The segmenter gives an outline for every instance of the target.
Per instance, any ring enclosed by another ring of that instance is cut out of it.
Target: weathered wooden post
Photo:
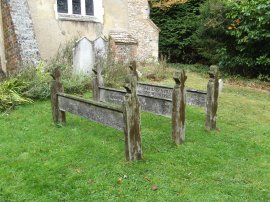
[[[101,62],[99,62],[101,61],[97,62],[92,70],[93,72],[92,84],[93,92],[93,99],[96,101],[100,101],[100,91],[99,87],[103,87],[104,86],[102,74],[101,75],[102,71]]]
[[[125,88],[127,92],[126,93],[124,102],[123,106],[124,110],[124,122],[125,126],[124,130],[125,136],[125,149],[126,159],[129,161],[142,159],[141,133],[141,129],[140,110],[141,112],[139,100],[137,96],[136,88],[137,84],[137,79],[135,75],[130,74],[127,78],[126,81]]]
[[[207,92],[206,111],[206,121],[205,126],[208,131],[217,129],[216,128],[216,124],[217,114],[218,105],[219,87],[219,77],[218,66],[214,65],[213,64],[210,68],[209,74],[210,78],[207,87]]]
[[[52,73],[51,75],[53,78],[51,85],[51,99],[52,111],[53,121],[57,124],[61,123],[65,123],[66,121],[65,112],[64,112],[59,109],[58,96],[57,94],[59,93],[63,93],[64,91],[63,85],[62,84],[60,80],[61,76],[61,73],[59,68],[56,68]]]
[[[174,77],[174,79],[176,83],[173,90],[172,101],[172,137],[175,144],[181,144],[184,142],[185,138],[185,126],[186,106],[186,97],[185,82],[187,78],[187,77],[184,70],[183,70],[179,72],[175,72]]]
[[[136,61],[132,61],[132,63],[131,61],[129,65],[130,73],[135,76],[136,76],[137,80],[137,82],[139,78],[137,70],[137,65]]]

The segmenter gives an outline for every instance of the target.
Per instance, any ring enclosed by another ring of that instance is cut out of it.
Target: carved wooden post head
[[[52,72],[51,75],[55,81],[56,80],[59,81],[61,76],[61,72],[59,67],[55,68]]]
[[[217,78],[218,76],[219,67],[216,65],[212,65],[211,64],[210,69],[208,73],[211,79],[212,78]]]
[[[125,83],[123,87],[124,87],[127,93],[131,94],[132,90],[132,83],[131,82],[132,76],[130,75],[125,78]]]
[[[132,61],[131,63],[130,61],[129,67],[131,71],[132,72],[136,71],[136,66],[137,68],[136,61]]]
[[[95,65],[94,68],[92,70],[94,74],[94,76],[98,76],[96,75],[98,74],[97,69]]]
[[[132,61],[131,63],[130,61],[129,68],[132,75],[136,76],[137,80],[138,80],[139,77],[137,71],[137,65],[136,61]]]
[[[96,74],[101,74],[103,70],[103,65],[101,60],[99,59],[101,58],[98,58],[94,65],[93,69],[92,70],[92,71],[96,71],[98,73]]]
[[[93,70],[92,68],[93,73],[92,78],[92,85],[93,95],[93,99],[97,101],[100,101],[101,97],[99,86],[100,87],[104,86],[103,80],[101,72],[102,72],[102,68],[101,70],[100,65],[98,61],[97,63],[95,63]]]
[[[186,80],[187,80],[187,77],[184,70],[180,70],[182,71],[178,71],[174,73],[173,79],[175,80],[177,86],[178,85],[184,85]]]

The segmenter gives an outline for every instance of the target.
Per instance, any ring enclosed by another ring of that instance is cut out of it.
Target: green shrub
[[[226,32],[229,21],[226,18],[226,14],[228,11],[228,6],[226,5],[226,1],[222,0],[208,0],[200,6],[200,16],[198,22],[198,26],[196,32],[193,33],[193,37],[194,41],[192,43],[193,47],[196,48],[197,52],[200,56],[202,62],[208,65],[215,64],[219,63],[221,56],[219,50],[225,46],[233,41],[230,36]]]
[[[25,89],[21,92],[23,96],[33,99],[38,100],[36,99],[42,100],[48,98],[50,95],[50,85],[51,77],[49,73],[44,70],[44,66],[41,62],[36,68],[34,67],[30,67],[26,68],[16,76],[18,80],[20,80],[24,82],[27,82],[27,85]]]
[[[221,50],[222,56],[221,61],[223,66],[227,68],[230,71],[244,75],[249,76],[256,77],[261,74],[266,75],[270,75],[270,54],[269,50],[270,44],[270,0],[251,0],[247,1],[241,0],[243,1],[231,1],[230,7],[229,11],[226,16],[230,23],[230,24],[227,28],[227,33],[234,38],[235,42],[231,47],[229,43],[228,45]]]
[[[0,99],[1,105],[0,110],[3,111],[13,107],[17,105],[34,102],[32,101],[39,99],[39,100],[48,98],[50,95],[50,84],[51,78],[48,72],[44,72],[42,63],[41,62],[37,68],[33,67],[26,67],[20,72],[16,75],[13,75],[0,84]]]
[[[13,79],[6,80],[0,83],[0,111],[2,112],[8,109],[13,108],[17,105],[21,104],[30,103],[32,102],[32,100],[26,97],[22,96],[22,92],[27,88],[28,83],[17,78],[11,78]]]
[[[160,55],[167,57],[169,62],[194,63],[199,59],[196,50],[192,45],[193,39],[192,35],[196,30],[198,25],[199,9],[200,4],[205,0],[191,0],[184,3],[175,4],[165,10],[157,7],[151,9],[151,17],[153,20],[161,30],[160,35],[160,39],[159,43],[160,49]]]
[[[62,82],[64,87],[64,89],[66,93],[75,94],[81,94],[85,92],[86,91],[91,89],[91,79],[89,75],[80,74],[66,75],[66,74],[65,70],[63,73],[64,73],[62,78]]]
[[[201,57],[205,60],[207,64],[219,63],[223,71],[236,75],[237,74],[244,76],[255,77],[265,80],[269,79],[270,71],[270,55],[269,51],[270,43],[270,28],[269,24],[270,18],[269,12],[270,8],[270,2],[266,0],[253,0],[247,1],[243,0],[237,1],[213,0],[208,0],[200,7],[200,19],[198,29],[193,35],[195,39],[193,45]]]
[[[158,7],[152,8],[151,17],[161,30],[160,37],[160,54],[166,56],[169,62],[179,63],[202,63],[208,65],[218,63],[224,72],[235,75],[237,74],[248,77],[256,77],[265,81],[269,81],[270,73],[270,54],[269,50],[270,44],[270,0],[240,0],[236,1],[232,0],[228,1],[224,0],[201,0],[199,1],[191,0],[184,3],[174,3],[171,1],[154,1],[151,2],[158,3],[158,2],[169,3],[168,6]]]

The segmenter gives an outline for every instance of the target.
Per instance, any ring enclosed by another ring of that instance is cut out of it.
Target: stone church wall
[[[86,37],[92,41],[100,37],[108,38],[111,31],[126,32],[132,35],[138,42],[138,54],[136,58],[141,61],[152,60],[157,60],[158,56],[158,42],[159,30],[149,18],[149,9],[147,0],[103,0],[98,1],[98,11],[100,15],[100,21],[92,20],[80,20],[80,16],[71,16],[72,19],[63,18],[57,12],[57,7],[56,0],[1,0],[2,22],[3,34],[2,41],[5,47],[0,48],[0,55],[2,63],[2,68],[8,72],[13,72],[17,71],[19,67],[30,64],[36,65],[40,60],[49,60],[57,54],[58,50],[68,42],[75,39]],[[1,41],[1,29],[0,31],[0,43]]]
[[[129,22],[129,32],[138,42],[138,53],[137,57],[139,61],[143,61],[148,62],[157,61],[158,57],[159,32],[159,28],[155,25],[149,17],[150,11],[149,5],[147,0],[128,0]]]
[[[5,51],[6,67],[6,72],[11,73],[17,71],[18,67],[22,67],[28,65],[37,65],[40,59],[38,47],[35,37],[32,20],[30,14],[28,4],[26,0],[2,0],[1,3],[2,16],[3,30]]]

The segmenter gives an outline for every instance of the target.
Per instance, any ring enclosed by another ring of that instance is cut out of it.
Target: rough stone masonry
[[[16,71],[16,67],[24,66],[29,65],[37,65],[40,60],[40,54],[38,49],[38,45],[35,37],[32,20],[30,14],[27,0],[1,0],[1,6],[3,22],[3,27],[5,42],[4,41],[6,59],[7,61],[6,68],[8,73],[12,73],[12,72]]]
[[[148,5],[147,0],[128,0],[128,5],[129,31],[135,38],[138,42],[138,51],[137,60],[140,61],[147,61],[151,62],[153,61],[157,61],[158,57],[158,48],[159,34],[160,30],[152,21],[149,16],[150,12],[150,8],[146,5]]]

